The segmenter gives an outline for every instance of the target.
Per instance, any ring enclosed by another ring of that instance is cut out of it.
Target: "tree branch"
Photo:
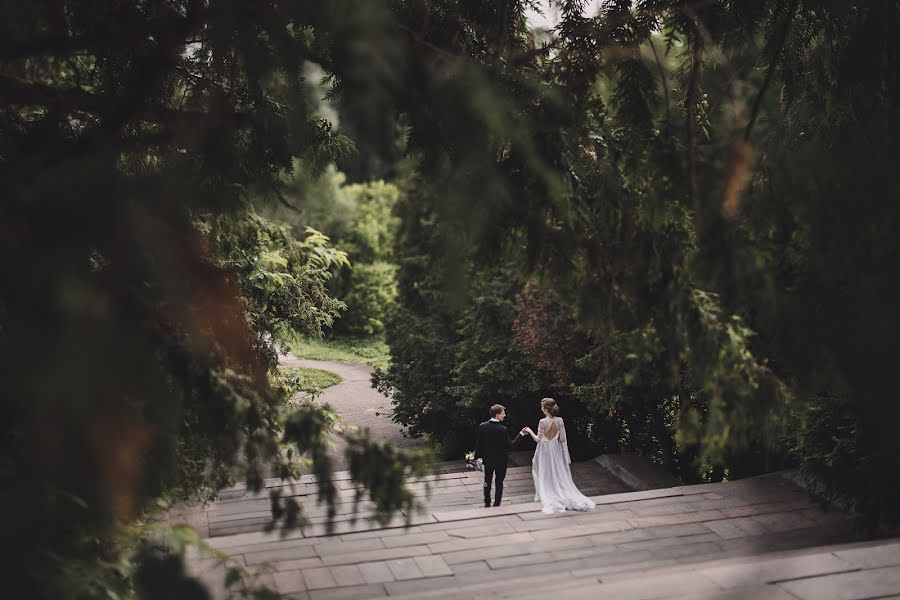
[[[298,208],[287,199],[281,190],[277,186],[273,185],[272,188],[273,191],[280,204],[292,211],[296,213],[301,213],[300,209]]]
[[[9,104],[46,106],[55,109],[64,114],[74,111],[86,112],[101,116],[116,109],[114,101],[85,91],[79,88],[59,88],[31,82],[12,76],[0,74],[0,99]],[[200,126],[205,127],[240,127],[248,125],[250,121],[250,114],[243,112],[209,112],[197,110],[178,110],[160,106],[142,104],[133,107],[129,120],[144,121],[175,128]]]
[[[93,50],[115,42],[127,42],[137,39],[146,40],[149,35],[158,35],[170,32],[187,32],[198,29],[197,25],[205,14],[206,9],[199,6],[192,6],[187,16],[170,16],[146,20],[137,28],[130,27],[126,24],[113,22],[89,34],[79,35],[51,34],[43,33],[34,35],[28,38],[16,40],[4,40],[0,45],[0,60],[10,60],[41,56],[64,55],[89,50]]]
[[[661,79],[664,92],[664,98],[666,109],[666,127],[665,129],[667,137],[670,130],[671,120],[671,111],[669,93],[667,77],[659,56],[652,39],[652,34],[646,38],[653,52]]]
[[[69,54],[97,46],[112,39],[110,29],[90,35],[80,36],[62,36],[42,34],[25,40],[8,40],[0,46],[0,59],[6,60],[49,55],[58,55]]]
[[[685,103],[687,123],[687,154],[689,189],[689,198],[695,210],[695,214],[699,214],[699,207],[697,203],[696,191],[696,120],[694,112],[701,60],[702,60],[703,42],[699,34],[695,34],[692,41],[691,56],[691,67]]]
[[[744,133],[744,140],[749,141],[751,134],[759,113],[763,99],[769,87],[774,74],[775,68],[784,46],[787,40],[793,20],[797,12],[799,0],[792,0],[775,49],[769,63],[763,83],[756,97],[747,126]]]
[[[42,84],[35,83],[10,75],[0,74],[0,99],[9,104],[30,105],[39,105],[58,108],[66,112],[73,110],[81,110],[89,112],[100,112],[103,103],[100,97],[78,88],[57,88]]]

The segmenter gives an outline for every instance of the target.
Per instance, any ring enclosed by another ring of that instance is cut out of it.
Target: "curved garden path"
[[[289,354],[281,357],[280,364],[284,366],[303,367],[321,369],[338,374],[342,379],[341,383],[325,389],[318,400],[330,404],[340,416],[344,424],[370,428],[377,437],[393,442],[397,446],[403,448],[421,447],[422,440],[405,437],[401,426],[395,423],[391,419],[393,409],[390,400],[371,387],[370,379],[373,369],[366,365],[332,361],[299,359]],[[343,453],[339,452],[335,459],[335,470],[344,470],[347,466]]]

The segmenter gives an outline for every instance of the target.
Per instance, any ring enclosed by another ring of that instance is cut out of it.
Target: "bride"
[[[542,512],[549,514],[571,510],[585,511],[595,508],[595,503],[579,491],[572,480],[565,428],[562,418],[555,416],[560,410],[553,398],[544,398],[541,402],[541,409],[545,416],[539,423],[537,435],[528,426],[522,429],[521,434],[529,434],[537,443],[532,466],[535,490],[535,501],[542,501]]]

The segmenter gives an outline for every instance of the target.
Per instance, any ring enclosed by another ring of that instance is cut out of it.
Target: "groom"
[[[507,470],[508,454],[517,436],[510,438],[507,428],[502,424],[506,416],[505,407],[499,404],[495,404],[490,409],[491,419],[480,424],[475,447],[475,458],[482,458],[484,465],[484,499],[485,507],[491,507],[491,489],[492,481],[496,476],[496,491],[493,506],[500,506],[503,490],[503,484]]]

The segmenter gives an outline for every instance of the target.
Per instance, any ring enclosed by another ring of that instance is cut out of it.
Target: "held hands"
[[[521,430],[519,436],[524,435],[527,433],[531,435],[533,435],[533,431],[529,428],[531,427],[526,426]]]

